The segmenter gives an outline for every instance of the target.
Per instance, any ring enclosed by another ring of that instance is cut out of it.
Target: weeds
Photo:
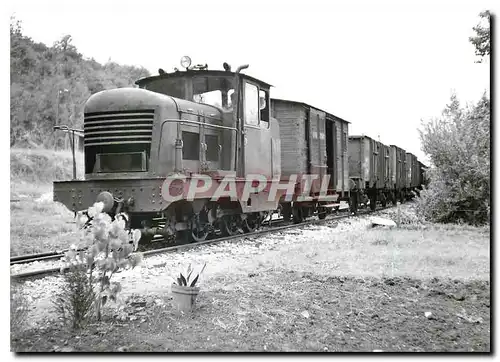
[[[19,285],[11,280],[11,287],[10,302],[11,312],[10,321],[11,331],[12,335],[20,335],[23,331],[26,325],[29,309],[29,302],[25,295],[23,294]]]
[[[59,294],[57,294],[53,301],[56,312],[64,324],[76,330],[84,327],[89,321],[94,314],[96,295],[92,281],[89,277],[85,266],[79,265],[73,265],[68,269],[64,275],[64,284]]]

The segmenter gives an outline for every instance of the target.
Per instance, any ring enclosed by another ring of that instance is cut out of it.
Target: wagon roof
[[[271,101],[275,101],[282,102],[291,103],[305,106],[306,107],[313,108],[326,113],[329,116],[339,120],[346,123],[350,124],[351,122],[348,121],[331,113],[317,107],[309,105],[309,104],[302,102],[289,100],[276,98],[271,98]]]

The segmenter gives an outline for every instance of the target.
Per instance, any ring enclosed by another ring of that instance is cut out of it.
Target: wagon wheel
[[[370,198],[370,208],[372,211],[376,210],[376,205],[377,199],[376,195],[371,197]]]
[[[250,215],[242,215],[242,228],[245,233],[248,233],[253,232],[260,227],[260,224],[258,215],[252,214],[248,214]]]
[[[386,207],[387,203],[387,199],[384,193],[383,195],[382,193],[381,197],[381,201],[382,207]]]
[[[325,219],[327,215],[328,211],[326,208],[320,207],[318,210],[318,218],[321,220]]]
[[[210,223],[208,221],[205,209],[203,209],[199,214],[195,214],[191,219],[191,236],[194,241],[197,242],[206,240],[211,231]]]
[[[238,215],[226,215],[222,217],[221,227],[221,231],[224,236],[232,236],[237,235],[243,233],[243,231],[240,226],[240,222],[239,217]]]
[[[302,207],[293,207],[292,211],[293,217],[293,222],[296,224],[300,223],[304,221],[304,215]]]

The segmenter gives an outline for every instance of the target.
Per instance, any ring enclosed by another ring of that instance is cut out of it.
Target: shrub
[[[419,194],[417,210],[418,214],[430,221],[447,223],[454,222],[463,222],[471,224],[484,224],[489,221],[490,213],[490,100],[485,96],[474,106],[461,107],[456,96],[453,95],[441,118],[432,120],[424,124],[420,134],[423,146],[423,151],[429,155],[433,165],[427,172],[430,180],[429,186]]]

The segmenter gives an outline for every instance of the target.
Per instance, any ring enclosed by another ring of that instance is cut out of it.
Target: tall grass
[[[57,180],[67,180],[71,179],[73,170],[72,165],[72,155],[71,151],[60,151],[45,149],[33,149],[11,148],[10,160],[11,178],[11,183],[38,183],[47,184]],[[75,155],[77,166],[77,178],[83,178],[83,153],[77,152]]]

